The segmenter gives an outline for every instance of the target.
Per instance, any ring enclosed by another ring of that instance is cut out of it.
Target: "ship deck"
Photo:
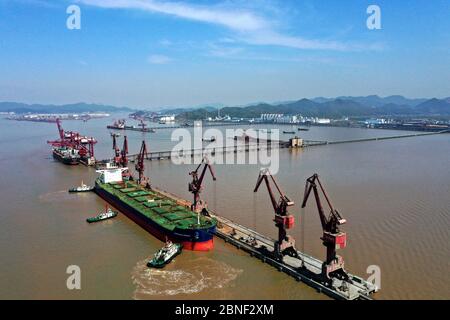
[[[191,229],[208,228],[214,225],[214,222],[207,219],[201,216],[199,226],[197,214],[193,212],[183,203],[171,199],[157,191],[144,189],[133,182],[126,182],[122,183],[109,183],[105,184],[101,183],[101,186],[104,190],[118,198],[123,202],[134,208],[140,213],[168,230],[174,230],[175,228],[184,229]]]

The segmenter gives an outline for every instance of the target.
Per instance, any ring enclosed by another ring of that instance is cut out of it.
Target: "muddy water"
[[[49,124],[16,122],[0,119],[0,204],[0,298],[119,299],[326,299],[320,294],[216,239],[214,251],[207,253],[185,252],[164,270],[150,270],[144,267],[146,261],[162,244],[122,215],[112,220],[93,225],[86,224],[85,219],[101,211],[105,203],[93,194],[68,195],[65,190],[81,181],[92,182],[96,175],[92,168],[64,166],[52,159],[45,141],[56,137],[55,125]],[[448,135],[439,135],[372,142],[323,146],[297,151],[281,150],[280,155],[280,171],[276,177],[285,191],[297,204],[293,209],[298,223],[291,233],[296,239],[298,248],[318,257],[323,257],[325,252],[320,240],[320,227],[318,215],[311,203],[304,211],[300,208],[305,178],[315,172],[319,172],[335,206],[347,220],[348,247],[341,252],[351,273],[367,277],[366,270],[369,265],[378,265],[381,269],[381,292],[375,296],[380,299],[449,298],[450,224],[450,139]],[[252,191],[259,169],[258,165],[216,165],[217,181],[213,184],[207,176],[204,197],[214,211],[268,235],[275,236],[270,205],[265,188],[255,195]],[[176,166],[167,161],[147,163],[147,172],[155,185],[188,199],[187,185],[192,164]],[[310,131],[299,133],[307,140],[337,140],[393,135],[399,132],[375,130],[312,127]],[[111,119],[86,122],[65,122],[63,127],[82,131],[98,138],[97,157],[105,158],[111,155],[110,138],[105,126]],[[152,150],[171,149],[170,129],[152,134],[128,133],[131,151],[136,153],[144,136]],[[82,273],[82,289],[70,291],[66,287],[66,268],[70,265],[79,265]]]

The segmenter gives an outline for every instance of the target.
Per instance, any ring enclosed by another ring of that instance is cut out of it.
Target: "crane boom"
[[[295,241],[292,237],[288,235],[286,230],[292,228],[294,225],[294,216],[290,215],[287,208],[294,205],[294,202],[289,199],[283,192],[277,183],[275,179],[268,169],[262,169],[259,174],[256,185],[253,192],[257,192],[263,181],[265,182],[274,211],[275,215],[274,221],[276,226],[278,229],[278,239],[274,244],[275,251],[274,254],[276,259],[282,260],[283,255],[287,254],[295,257],[299,257],[295,248]],[[270,183],[271,181],[280,195],[279,201],[277,202]]]
[[[318,174],[315,174],[306,180],[303,203],[302,201],[302,208],[305,208],[312,190],[314,195],[322,227],[323,233],[322,242],[327,249],[326,260],[323,264],[322,269],[322,274],[327,281],[331,281],[331,276],[336,276],[344,278],[349,278],[344,268],[344,262],[342,257],[336,254],[336,250],[346,247],[346,233],[340,231],[338,226],[345,224],[346,221],[333,206],[319,178]],[[330,213],[327,218],[325,213],[320,198],[319,187],[330,209]]]
[[[216,181],[216,177],[213,168],[206,157],[204,157],[201,162],[194,171],[193,171],[188,174],[192,176],[192,182],[189,183],[188,187],[190,192],[193,193],[194,199],[191,209],[196,212],[207,212],[207,206],[206,202],[205,202],[200,199],[200,194],[203,188],[203,180],[208,169],[212,177],[213,181]],[[203,165],[203,168],[199,177],[199,170]]]
[[[147,181],[146,180],[144,174],[145,169],[144,162],[145,158],[147,155],[147,149],[145,141],[145,139],[142,143],[141,147],[140,152],[138,155],[137,164],[136,162],[135,168],[138,173],[138,184],[142,184]]]
[[[128,157],[127,159],[128,151],[128,143],[127,136],[124,136],[124,140],[122,149],[120,155],[120,162],[122,166],[123,167],[127,167],[128,163]]]

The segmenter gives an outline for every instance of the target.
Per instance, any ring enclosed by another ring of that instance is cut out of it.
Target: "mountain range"
[[[244,107],[227,107],[220,109],[220,114],[241,118],[259,118],[261,113],[299,114],[309,117],[324,117],[337,119],[344,117],[361,117],[384,116],[450,116],[450,98],[438,99],[434,98],[430,99],[411,99],[400,96],[381,97],[374,95],[365,97],[355,97],[345,96],[334,98],[324,98],[304,99],[275,104],[260,103]],[[190,120],[201,119],[206,116],[211,117],[217,116],[217,111],[213,111],[202,108],[183,112],[179,114],[179,118]]]
[[[243,106],[236,106],[228,107],[218,103],[186,108],[167,108],[159,110],[159,113],[171,113],[176,114],[178,118],[188,120],[204,119],[206,117],[217,117],[219,108],[222,116],[227,115],[240,118],[258,118],[263,113],[275,113],[295,115],[299,114],[309,117],[324,117],[337,119],[344,117],[367,117],[390,116],[450,116],[450,98],[439,99],[435,98],[430,99],[420,98],[411,99],[398,95],[383,97],[375,95],[368,96],[342,96],[335,98],[329,98],[319,97],[311,99],[304,98],[296,101],[289,101],[273,103],[256,103]],[[117,112],[133,112],[137,109],[99,104],[79,103],[60,105],[30,104],[11,102],[0,102],[0,112],[31,113],[71,113],[104,112],[110,113]],[[140,111],[145,114],[150,112]]]
[[[107,105],[97,104],[79,103],[60,105],[29,104],[13,102],[0,102],[0,112],[12,112],[20,114],[26,113],[59,114],[63,114],[95,112],[130,112],[134,110],[127,107],[118,107]]]

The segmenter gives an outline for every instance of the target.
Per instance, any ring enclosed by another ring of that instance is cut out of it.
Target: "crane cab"
[[[346,247],[347,241],[346,237],[346,233],[342,232],[336,233],[332,233],[324,231],[322,239],[323,241],[325,246],[331,246],[335,248],[336,249],[342,249]]]
[[[284,226],[284,228],[289,229],[293,228],[295,223],[295,217],[292,215],[280,216],[282,215],[276,215],[274,221],[277,225]]]

